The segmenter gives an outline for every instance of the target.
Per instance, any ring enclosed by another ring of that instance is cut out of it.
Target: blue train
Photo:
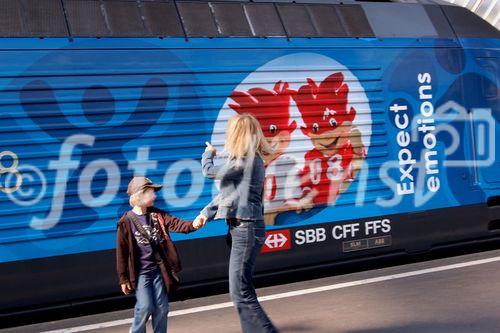
[[[0,311],[2,315],[120,294],[115,267],[116,224],[120,216],[129,208],[126,187],[134,173],[164,184],[156,205],[173,215],[191,220],[217,193],[218,183],[202,176],[200,158],[207,140],[221,151],[227,118],[236,113],[249,112],[255,115],[276,153],[266,159],[265,204],[267,237],[257,264],[257,273],[263,275],[292,269],[387,254],[416,253],[451,244],[500,238],[500,95],[499,82],[500,32],[466,9],[436,0],[394,1],[129,1],[59,0],[29,1],[13,0],[0,3],[0,265]],[[185,266],[182,275],[184,288],[226,279],[229,250],[224,242],[227,227],[224,220],[214,220],[195,233],[173,235]]]

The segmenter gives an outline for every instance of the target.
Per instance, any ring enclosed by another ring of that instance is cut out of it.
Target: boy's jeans
[[[136,294],[136,303],[134,309],[134,317],[132,326],[130,330],[131,333],[146,333],[146,324],[151,314],[152,318],[152,325],[154,333],[167,333],[167,317],[169,309],[168,298],[159,268],[149,272],[138,275]]]
[[[260,251],[265,239],[265,225],[263,220],[253,220],[255,221],[243,222],[236,226],[228,221],[231,240],[231,250],[229,266],[229,285],[231,298],[238,312],[243,333],[278,332],[260,305],[252,282],[252,278],[256,256]]]

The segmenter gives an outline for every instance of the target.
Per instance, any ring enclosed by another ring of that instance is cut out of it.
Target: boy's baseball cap
[[[162,184],[153,184],[153,183],[149,178],[142,176],[136,176],[128,183],[127,194],[130,196],[135,193],[139,191],[143,190],[147,188],[153,188],[155,192],[162,188]]]

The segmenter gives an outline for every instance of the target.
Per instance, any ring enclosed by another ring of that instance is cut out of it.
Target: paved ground
[[[473,333],[478,332],[491,333],[500,332],[500,249],[454,257],[335,276],[313,280],[262,288],[257,291],[263,306],[277,326],[284,332],[393,333],[445,333]],[[170,303],[169,332],[241,332],[237,315],[227,294]],[[42,332],[54,330],[61,332],[128,332],[133,309],[113,312],[3,330],[2,332]],[[153,332],[148,322],[148,332]]]

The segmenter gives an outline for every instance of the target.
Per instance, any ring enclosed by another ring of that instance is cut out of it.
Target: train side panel
[[[259,120],[267,139],[278,151],[267,159],[265,208],[268,236],[256,268],[260,273],[378,254],[420,251],[442,244],[498,236],[498,201],[500,182],[497,153],[499,103],[498,88],[498,40],[488,40],[483,49],[479,40],[462,41],[424,38],[296,39],[195,39],[185,43],[183,39],[75,39],[71,44],[60,40],[7,40],[0,51],[0,139],[3,187],[0,196],[0,258],[3,299],[0,308],[31,306],[118,293],[114,259],[116,221],[129,208],[125,188],[134,172],[165,184],[155,205],[179,217],[193,219],[217,191],[218,184],[201,176],[200,156],[208,140],[221,152],[228,118],[238,112],[252,112]],[[184,286],[225,277],[229,251],[224,241],[227,228],[223,220],[215,220],[196,233],[175,235],[183,261]],[[40,287],[35,292],[22,287],[35,277]]]

